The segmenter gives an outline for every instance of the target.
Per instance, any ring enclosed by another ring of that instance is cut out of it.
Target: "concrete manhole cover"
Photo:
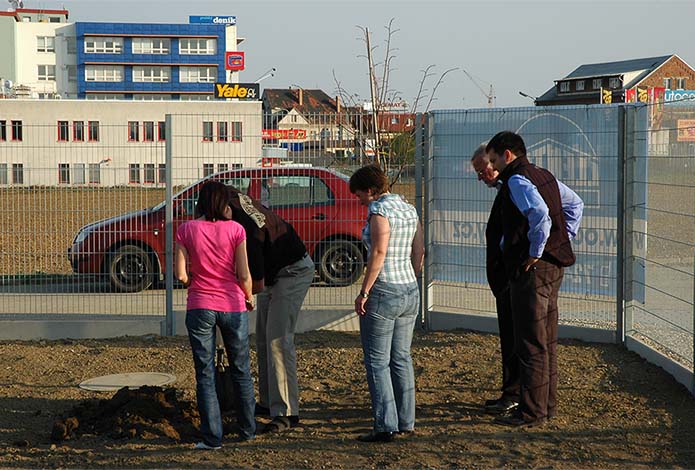
[[[176,379],[175,375],[156,372],[137,372],[135,373],[127,373],[107,375],[89,379],[80,383],[79,387],[86,390],[95,391],[115,391],[125,387],[132,389],[136,389],[143,386],[163,386],[174,382]]]

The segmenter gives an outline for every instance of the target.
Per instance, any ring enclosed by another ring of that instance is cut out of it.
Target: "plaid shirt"
[[[390,226],[390,235],[383,267],[377,279],[383,282],[398,284],[407,284],[417,281],[411,263],[412,244],[418,223],[418,218],[415,208],[404,200],[400,195],[392,194],[387,194],[370,203],[367,223],[362,231],[362,238],[371,256],[371,237],[369,219],[375,214],[387,218]]]

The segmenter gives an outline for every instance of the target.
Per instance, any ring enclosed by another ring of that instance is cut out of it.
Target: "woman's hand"
[[[368,299],[364,297],[361,294],[356,297],[354,304],[355,306],[355,313],[360,316],[362,316],[366,315],[365,305]]]
[[[255,302],[254,297],[249,297],[251,298],[246,298],[245,301],[247,311],[253,311],[255,308]]]

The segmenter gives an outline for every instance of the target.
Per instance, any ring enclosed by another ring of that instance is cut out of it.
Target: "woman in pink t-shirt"
[[[229,360],[233,378],[236,411],[239,427],[239,440],[247,440],[255,437],[255,404],[253,382],[250,371],[250,359],[248,335],[248,311],[253,310],[252,282],[247,259],[245,231],[239,223],[229,219],[232,213],[228,205],[228,191],[224,184],[217,182],[207,182],[201,188],[196,207],[196,219],[182,224],[176,234],[177,245],[176,249],[175,270],[176,277],[188,288],[186,324],[192,349],[196,376],[196,392],[201,421],[200,428],[203,440],[196,444],[195,449],[220,449],[223,432],[221,414],[215,386],[215,327],[219,328]]]

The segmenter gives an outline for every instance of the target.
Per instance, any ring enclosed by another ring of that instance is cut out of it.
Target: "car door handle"
[[[311,218],[314,220],[324,220],[326,219],[326,215],[322,213],[318,213]]]

